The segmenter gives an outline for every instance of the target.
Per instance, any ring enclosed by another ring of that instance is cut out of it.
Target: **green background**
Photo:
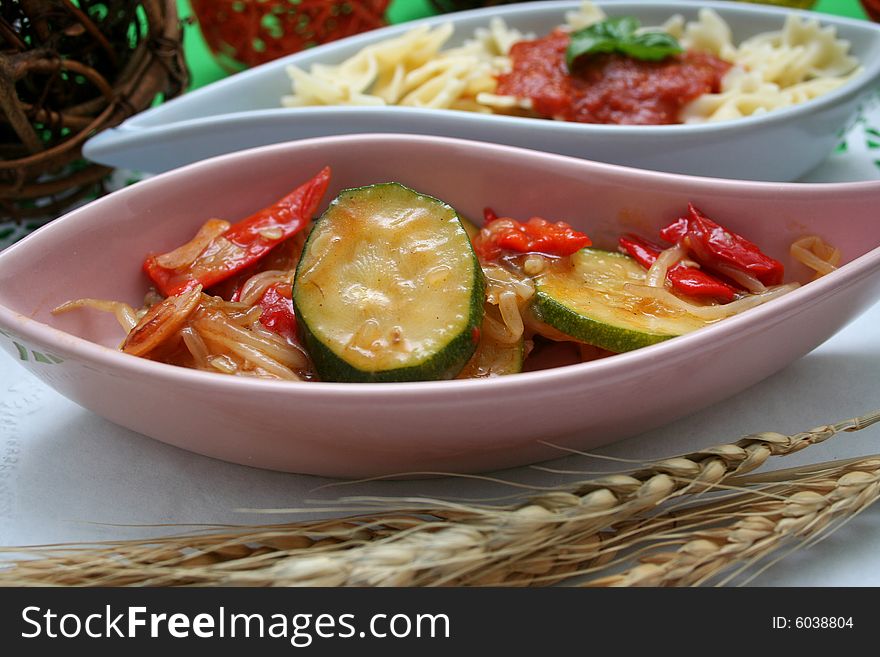
[[[191,70],[193,88],[205,85],[226,76],[226,72],[215,62],[204,42],[195,23],[193,22],[187,26],[185,34],[185,48],[187,61]],[[393,0],[389,9],[389,19],[395,23],[426,17],[435,13],[429,0]],[[818,0],[814,10],[844,16],[860,18],[866,17],[858,0]],[[191,17],[192,13],[188,0],[178,0],[181,17]]]

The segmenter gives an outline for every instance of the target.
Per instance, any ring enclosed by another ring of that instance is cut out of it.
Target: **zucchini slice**
[[[482,271],[456,211],[442,201],[419,193],[395,182],[342,191],[316,222],[306,242],[295,276],[293,299],[303,339],[322,381],[383,382],[449,379],[457,375],[474,353],[482,320],[485,286]]]
[[[635,260],[624,254],[591,248],[586,248],[570,256],[570,263],[564,259],[551,263],[545,272],[536,277],[536,293],[530,308],[534,319],[573,339],[617,353],[636,349],[653,344],[693,331],[717,320],[707,321],[666,305],[662,301],[642,296],[625,288],[626,283],[644,284],[646,272]]]
[[[470,240],[473,241],[474,237],[480,232],[480,228],[472,221],[469,218],[459,214],[460,221]]]

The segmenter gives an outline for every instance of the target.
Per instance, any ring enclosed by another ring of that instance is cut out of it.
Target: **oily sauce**
[[[536,40],[517,42],[511,49],[512,71],[499,76],[496,93],[531,99],[533,110],[542,117],[587,123],[655,125],[680,123],[679,115],[683,106],[703,94],[719,92],[722,78],[732,65],[708,53],[687,52],[658,61],[639,60],[615,53],[599,54],[579,58],[570,73],[564,58],[570,37],[565,31],[557,30],[547,36]]]

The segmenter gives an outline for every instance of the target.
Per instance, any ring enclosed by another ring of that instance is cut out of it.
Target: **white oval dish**
[[[496,145],[430,137],[359,135],[300,141],[226,155],[153,178],[92,203],[53,222],[0,254],[0,346],[21,360],[23,366],[64,395],[112,421],[165,442],[217,458],[264,468],[332,476],[354,477],[417,471],[474,471],[518,465],[559,455],[542,441],[586,449],[656,427],[718,401],[762,379],[814,348],[880,297],[880,182],[811,185],[738,182],[649,172]],[[326,203],[342,188],[394,180],[449,202],[466,216],[479,216],[484,206],[518,217],[540,215],[585,229],[599,246],[613,246],[622,231],[650,235],[680,214],[689,200],[718,221],[748,237],[789,267],[787,280],[809,280],[809,273],[788,258],[788,245],[803,234],[817,234],[842,250],[844,264],[839,270],[767,304],[688,335],[650,347],[592,362],[492,379],[389,384],[297,383],[247,379],[186,369],[133,357],[114,349],[124,335],[110,314],[88,311],[53,316],[49,310],[65,301],[83,296],[122,300],[139,305],[148,284],[140,269],[145,253],[165,251],[187,241],[207,217],[220,216],[235,220],[275,200],[329,163],[334,172]]]
[[[584,124],[443,110],[397,107],[334,107],[282,108],[279,99],[292,88],[285,69],[290,63],[305,68],[316,62],[337,63],[369,44],[412,29],[412,23],[393,26],[304,51],[236,75],[183,96],[127,120],[120,126],[100,133],[85,144],[85,156],[105,164],[153,172],[163,171],[205,158],[250,147],[318,136],[373,132],[421,134],[476,139],[655,170],[749,180],[794,180],[823,162],[862,98],[880,79],[880,28],[871,23],[806,12],[799,13],[836,28],[839,35],[852,43],[852,53],[863,63],[864,71],[837,90],[800,105],[732,121],[668,126],[628,126]],[[692,20],[701,7],[712,7],[731,25],[736,43],[759,32],[780,29],[788,9],[724,2],[655,2],[644,0],[600,4],[609,15],[634,15],[648,25],[656,25],[677,12]],[[577,8],[579,2],[538,2],[495,7],[427,19],[429,25],[452,21],[457,29],[450,45],[455,45],[498,15],[520,30],[544,34],[564,21],[565,11]]]

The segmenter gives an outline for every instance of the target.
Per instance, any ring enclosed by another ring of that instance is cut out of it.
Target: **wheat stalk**
[[[358,586],[485,585],[532,585],[560,581],[575,573],[593,572],[615,563],[620,553],[668,531],[671,516],[657,515],[657,509],[675,499],[747,484],[745,476],[774,456],[786,456],[845,432],[857,431],[880,421],[880,410],[864,416],[792,435],[769,432],[748,435],[739,441],[649,463],[628,474],[612,474],[540,492],[524,503],[505,506],[487,506],[430,500],[344,500],[348,504],[380,504],[379,512],[340,519],[229,529],[211,533],[104,544],[7,548],[6,553],[42,557],[10,562],[0,573],[0,585],[284,585]],[[682,567],[644,562],[642,574],[655,567],[679,575]],[[636,574],[636,579],[617,579],[614,584],[648,582],[648,576]],[[762,496],[785,497],[764,482]],[[728,560],[752,553],[727,550]],[[835,514],[851,510],[837,505]],[[663,563],[678,563],[668,554]],[[670,583],[685,580],[665,575]],[[808,501],[799,498],[791,504],[802,505]]]
[[[796,473],[794,479],[784,480],[788,472],[778,473],[780,483],[762,488],[760,496],[754,491],[744,492],[722,502],[689,509],[677,515],[674,525],[661,515],[652,519],[649,524],[666,527],[655,532],[645,529],[651,540],[660,542],[663,546],[639,557],[639,564],[626,570],[586,582],[585,586],[682,586],[699,585],[714,581],[719,584],[727,584],[751,569],[751,579],[785,555],[784,547],[794,544],[793,550],[817,542],[880,498],[880,455],[840,464],[824,464],[820,473]],[[775,556],[762,568],[755,570],[760,562],[771,556]],[[772,484],[773,479],[764,477],[761,481]]]

